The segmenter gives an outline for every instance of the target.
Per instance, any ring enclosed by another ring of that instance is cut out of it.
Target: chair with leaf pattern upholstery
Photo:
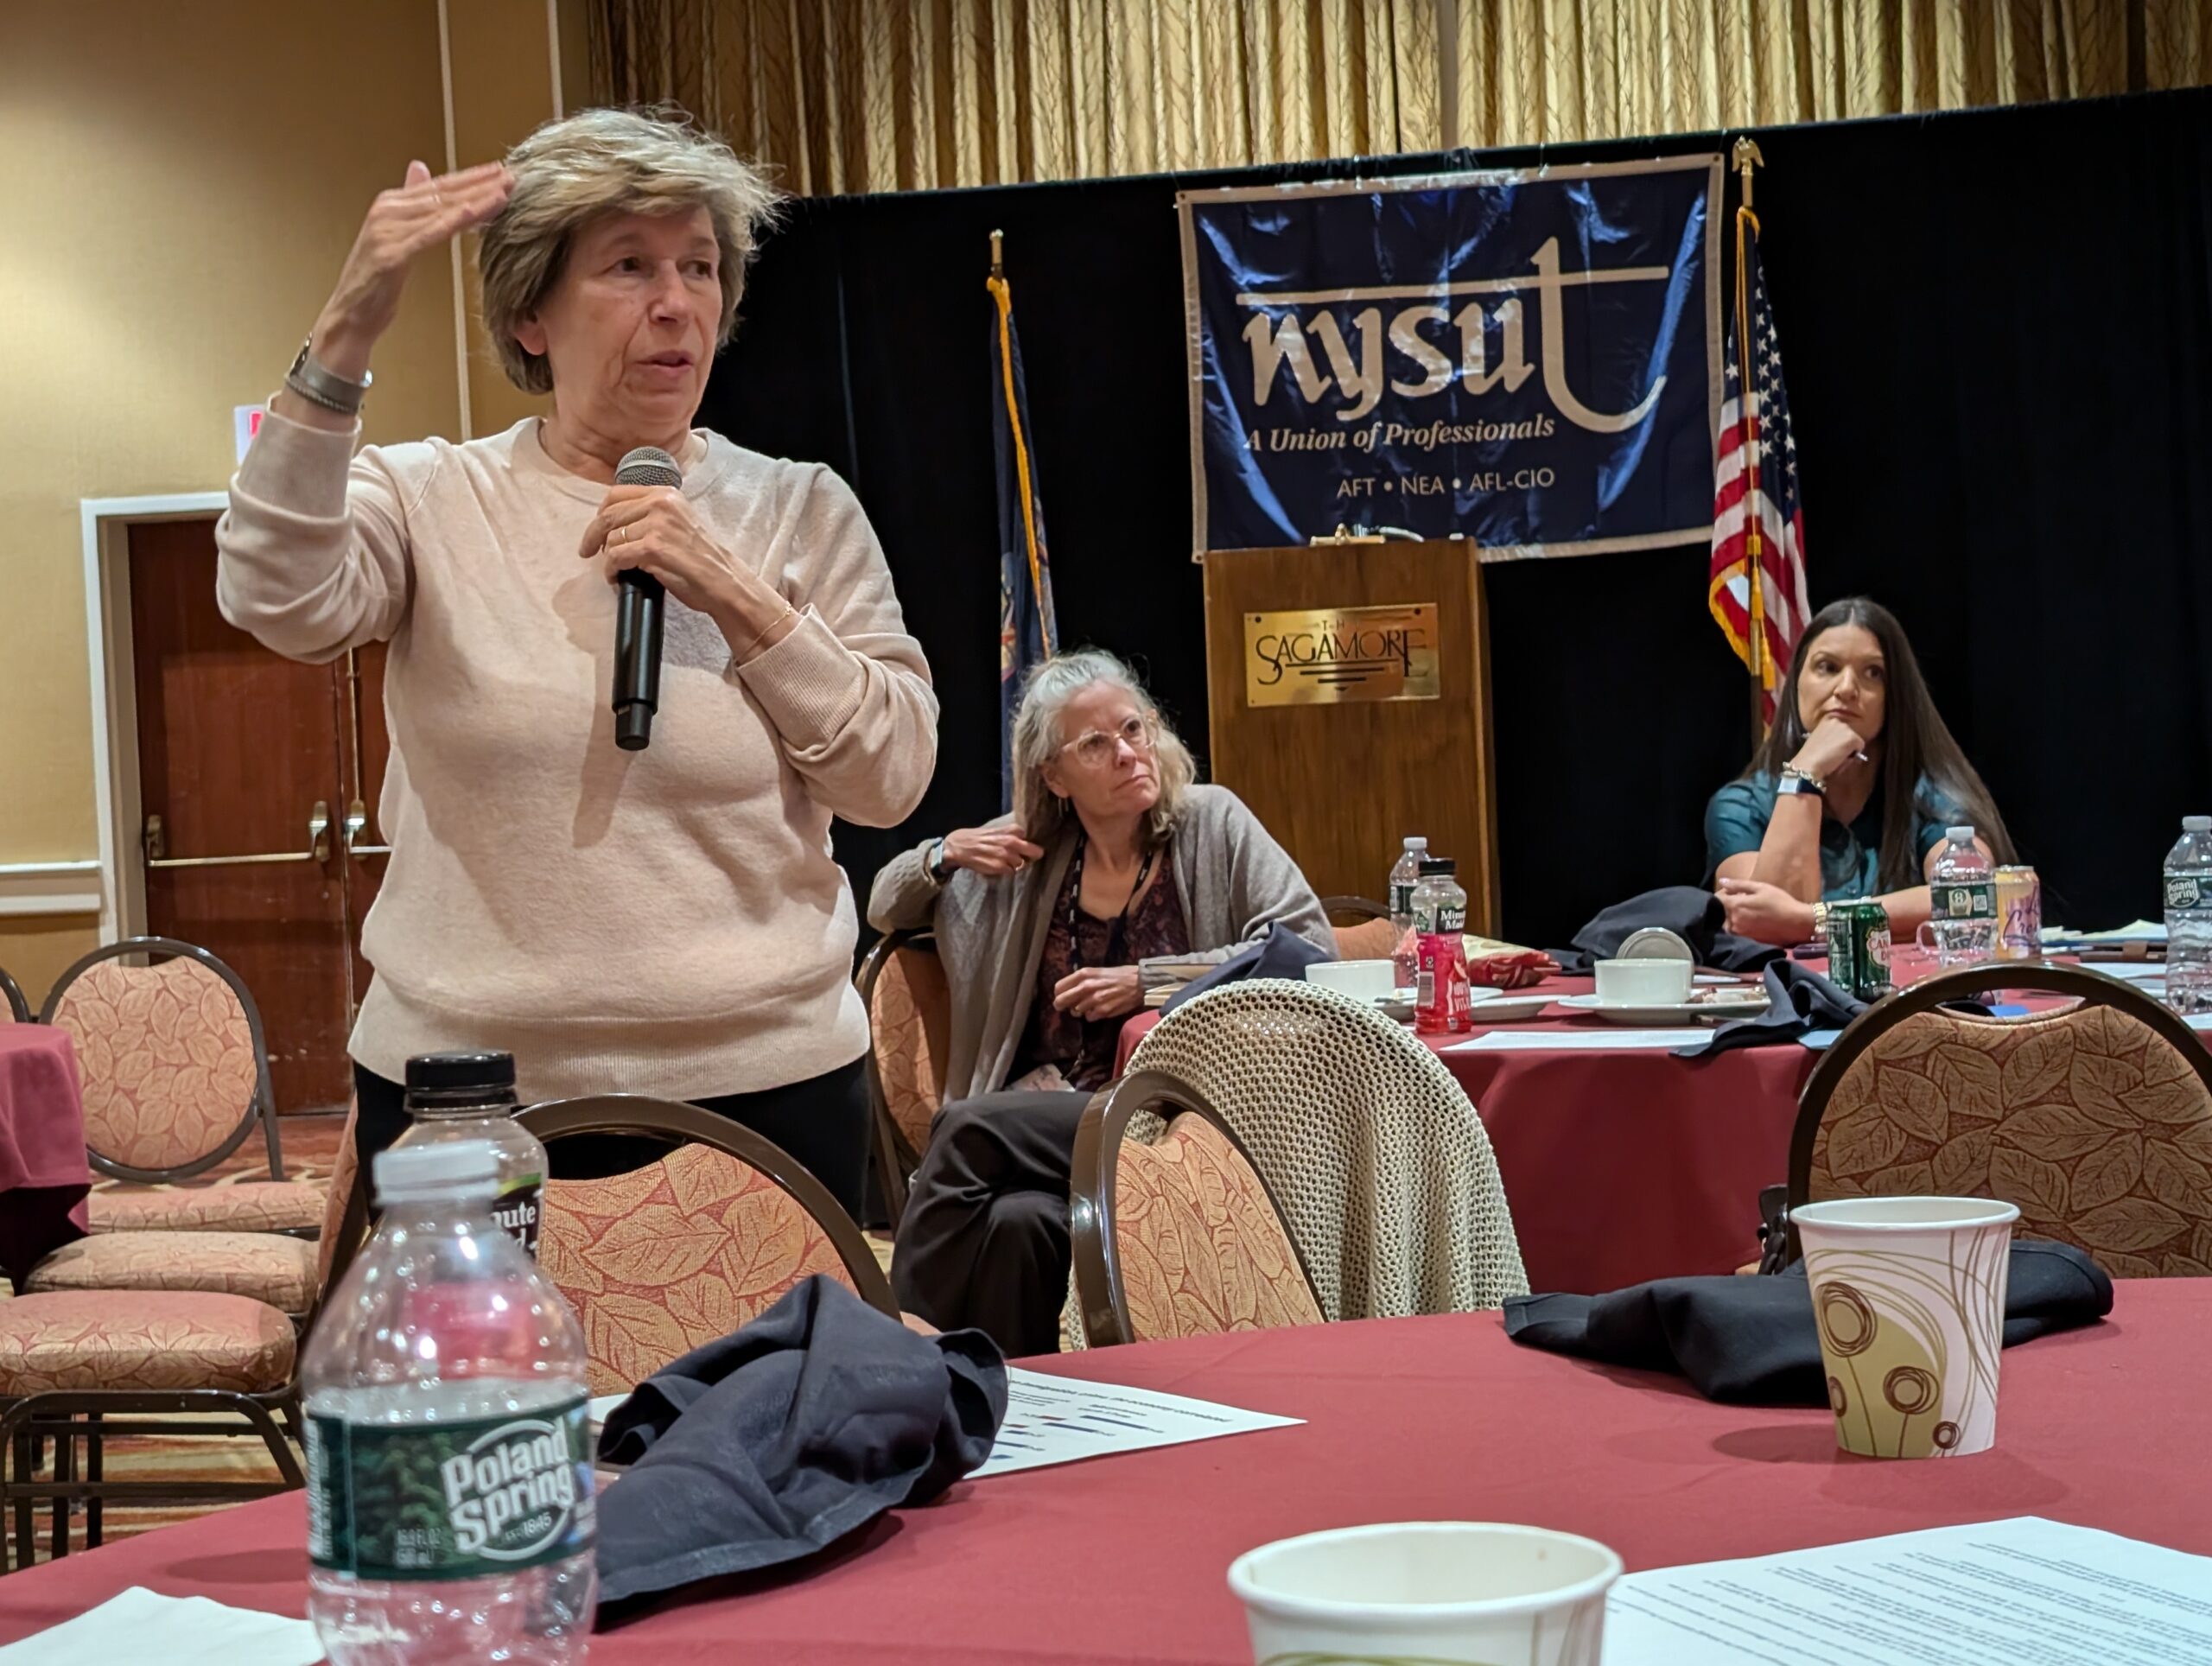
[[[33,1015],[20,985],[3,968],[0,968],[0,1023],[10,1022],[26,1024],[33,1021]]]
[[[1071,1220],[1072,1258],[1085,1338],[1090,1346],[1324,1322],[1314,1286],[1268,1188],[1234,1134],[1195,1086],[1156,1070],[1128,1076],[1093,1098],[1078,1126],[1073,1160]],[[1166,1118],[1164,1129],[1150,1144],[1128,1138],[1133,1118]]]
[[[123,1194],[94,1190],[88,1201],[90,1230],[212,1230],[313,1233],[326,1212],[324,1187],[285,1179],[260,1012],[238,974],[207,950],[172,938],[139,936],[94,950],[64,972],[45,998],[40,1019],[69,1033],[79,1066],[88,1160],[98,1173],[159,1188]],[[265,1142],[269,1179],[194,1186],[175,1185],[211,1170],[244,1146],[258,1124]]]
[[[1987,964],[1942,974],[1874,1004],[1825,1053],[1802,1093],[1790,1157],[1789,1205],[1840,1197],[1924,1194],[1994,1197],[2020,1207],[2019,1233],[2075,1244],[2116,1277],[2212,1276],[2212,1058],[2194,1030],[2133,984],[2083,968],[2027,963]],[[1985,999],[2003,989],[2073,998],[2072,1005],[2023,1017],[1994,1018],[1951,1008],[1944,1003]]]
[[[1366,897],[1333,896],[1322,900],[1322,910],[1331,924],[1339,960],[1380,959],[1391,957],[1398,937],[1386,906]]]
[[[594,1394],[625,1393],[677,1357],[738,1329],[811,1274],[825,1274],[891,1317],[899,1312],[880,1264],[860,1230],[818,1180],[779,1147],[741,1125],[689,1103],[619,1093],[546,1103],[518,1111],[516,1118],[550,1147],[564,1138],[590,1135],[640,1135],[672,1144],[674,1150],[631,1172],[601,1179],[548,1181],[543,1193],[538,1262],[579,1315],[586,1334],[589,1377]]]
[[[300,1438],[297,1361],[325,1295],[343,1275],[368,1230],[367,1196],[355,1167],[353,1118],[348,1115],[315,1243],[282,1239],[313,1257],[312,1291],[304,1314],[296,1319],[251,1296],[219,1288],[168,1286],[137,1290],[55,1288],[0,1301],[0,1534],[13,1516],[16,1567],[29,1565],[36,1504],[51,1502],[53,1555],[66,1554],[68,1507],[84,1503],[86,1548],[100,1544],[105,1506],[242,1502],[303,1485],[299,1465],[285,1434]],[[276,1468],[277,1478],[236,1480],[111,1479],[105,1474],[105,1442],[140,1435],[259,1438]],[[52,1443],[51,1474],[40,1480],[38,1453]],[[198,1234],[133,1234],[137,1237],[198,1237]]]
[[[868,1015],[872,1036],[865,1068],[877,1165],[884,1203],[894,1225],[904,1210],[909,1180],[928,1143],[931,1122],[942,1103],[950,1004],[946,976],[931,932],[904,930],[886,935],[868,951],[855,979]]]

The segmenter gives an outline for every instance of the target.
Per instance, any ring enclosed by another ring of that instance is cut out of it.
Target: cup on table
[[[1306,982],[1332,989],[1363,1002],[1389,999],[1395,990],[1395,964],[1389,958],[1319,962],[1306,968]]]
[[[1681,1004],[1690,999],[1695,963],[1687,959],[1659,957],[1602,960],[1594,963],[1595,991],[1599,1002],[1610,1005],[1635,1006],[1660,1006]]]
[[[1314,1533],[1265,1545],[1238,1558],[1230,1567],[1228,1583],[1245,1606],[1257,1666],[1298,1663],[1420,1661],[1426,1666],[1510,1661],[1531,1666],[1599,1666],[1607,1590],[1624,1571],[1620,1556],[1591,1539],[1539,1528],[1500,1523],[1416,1523],[1360,1526]]]
[[[1993,1443],[2012,1230],[2020,1211],[2009,1202],[1969,1198],[1909,1197],[1835,1199],[1802,1205],[1789,1214],[1803,1251],[1839,1445],[1848,1453],[1877,1457],[1958,1457],[1986,1450]]]

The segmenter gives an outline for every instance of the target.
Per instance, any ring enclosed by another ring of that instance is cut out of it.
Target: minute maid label
[[[539,1414],[501,1416],[429,1426],[364,1425],[327,1415],[308,1417],[307,1447],[310,1559],[315,1567],[370,1580],[412,1581],[462,1580],[543,1565],[589,1551],[596,1523],[586,1446],[587,1402],[581,1397]]]
[[[502,1185],[493,1211],[495,1220],[535,1260],[537,1255],[542,1208],[543,1175],[531,1174],[511,1179]]]

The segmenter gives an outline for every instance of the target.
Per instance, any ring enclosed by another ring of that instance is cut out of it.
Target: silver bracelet
[[[302,347],[284,379],[285,387],[311,403],[344,416],[358,415],[374,378],[365,372],[359,383],[340,376],[317,362],[311,355],[312,337]]]

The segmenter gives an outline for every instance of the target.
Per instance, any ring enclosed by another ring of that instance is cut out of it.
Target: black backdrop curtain
[[[2183,816],[2212,802],[2212,91],[1759,130],[1762,244],[1798,439],[1812,601],[1867,592],[1903,618],[1939,703],[2047,884],[2046,918],[2095,925],[2157,912],[2158,867]],[[738,337],[715,372],[700,421],[758,450],[830,463],[853,485],[882,537],[910,625],[928,652],[944,708],[938,779],[907,828],[838,830],[838,851],[861,899],[880,863],[905,843],[996,810],[997,563],[986,351],[988,232],[1005,230],[1064,639],[1129,657],[1202,757],[1207,730],[1199,569],[1192,564],[1183,300],[1173,192],[1191,186],[1607,160],[1726,148],[1723,137],[1683,137],[1148,178],[799,201],[754,270]],[[1504,930],[1523,942],[1557,943],[1601,906],[1642,888],[1700,877],[1703,802],[1749,755],[1745,677],[1706,610],[1707,551],[1680,550],[1489,566]],[[1375,893],[1395,853],[1375,851]]]

